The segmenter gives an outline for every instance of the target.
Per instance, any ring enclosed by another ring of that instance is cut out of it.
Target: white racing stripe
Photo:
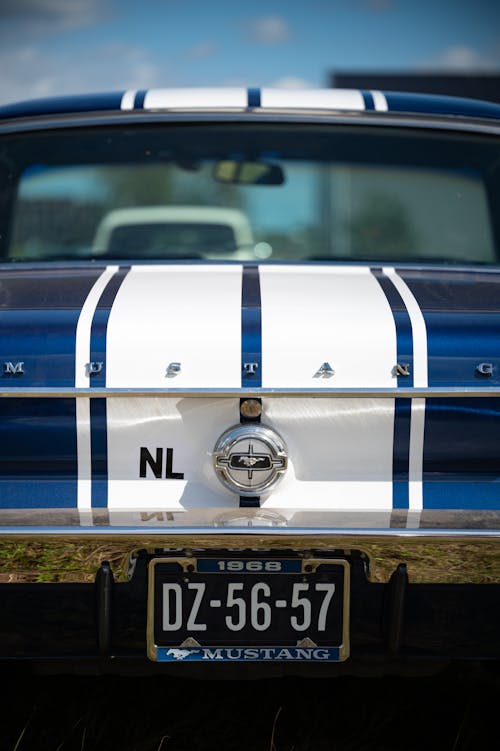
[[[395,387],[392,369],[397,361],[397,342],[394,318],[385,294],[368,267],[341,267],[265,266],[260,268],[262,311],[262,386],[267,387],[298,388],[369,387]],[[336,373],[332,378],[315,377],[321,365],[327,361]]]
[[[90,398],[76,398],[77,443],[78,478],[77,481],[77,507],[80,513],[80,523],[89,525],[91,517],[91,494],[92,484],[91,451],[90,408]]]
[[[150,511],[158,509],[177,513],[196,508],[238,508],[238,497],[223,488],[213,471],[212,450],[221,432],[237,421],[239,399],[195,398],[139,398],[116,397],[108,400],[107,410],[108,428],[108,505],[110,510],[137,510]],[[141,477],[141,449],[146,449],[154,460],[158,459],[161,465],[161,477],[156,477],[150,464],[146,464],[145,476]],[[184,474],[184,478],[168,479],[166,475],[166,449],[172,449],[172,472]]]
[[[411,323],[413,342],[413,378],[415,387],[427,388],[428,384],[428,365],[427,342],[427,334],[425,321],[419,305],[410,289],[404,281],[397,273],[394,268],[388,267],[384,267],[383,272],[392,282],[398,291],[406,307]]]
[[[267,266],[260,269],[262,312],[262,375],[264,387],[312,388],[359,387],[394,387],[393,367],[397,360],[397,341],[394,317],[384,292],[368,267],[289,267]],[[288,443],[292,462],[286,477],[264,506],[271,508],[284,506],[341,509],[392,509],[394,399],[354,400],[270,400],[267,414]],[[331,378],[314,377],[325,361],[333,368],[335,374]]]
[[[105,288],[119,267],[115,266],[108,266],[98,278],[91,289],[82,307],[78,321],[76,332],[75,355],[75,388],[89,388],[89,377],[86,367],[90,360],[91,339],[91,330],[94,314],[100,298]],[[81,397],[76,400],[77,444],[78,477],[77,482],[77,506],[81,513],[91,510],[91,445],[90,422],[90,399]],[[85,513],[85,521],[89,521]],[[80,521],[84,521],[83,516]]]
[[[283,480],[261,506],[269,510],[292,509],[306,511],[387,511],[386,526],[390,525],[390,513],[392,509],[393,463],[394,399],[369,399],[325,398],[293,399],[289,398],[271,399],[265,404],[265,418],[284,439],[288,449],[289,465]]]
[[[171,88],[151,89],[146,92],[143,105],[143,109],[187,109],[236,107],[245,109],[248,105],[248,94],[247,89],[240,87],[210,88],[180,88]],[[289,108],[345,110],[364,111],[365,107],[363,95],[358,89],[304,89],[296,90],[263,87],[260,91],[261,108]],[[385,95],[379,91],[371,91],[376,111],[388,111],[388,104]],[[133,110],[137,89],[125,91],[121,103],[121,110]]]
[[[107,387],[240,387],[242,266],[177,266],[133,266],[119,289],[109,316],[107,342]],[[368,268],[261,266],[263,387],[394,387],[392,368],[397,360],[396,330],[393,315],[382,289]],[[314,513],[381,512],[388,527],[392,507],[394,399],[281,399],[264,400],[264,419],[282,434],[289,450],[290,467],[283,481],[262,505],[285,516],[307,510]],[[237,507],[238,497],[222,488],[213,471],[211,453],[219,434],[238,419],[238,399],[123,398],[108,400],[108,500],[110,511],[159,511],[178,514]],[[146,448],[152,458],[160,456],[161,476],[156,478],[149,464],[144,477],[140,471],[141,448]],[[410,481],[413,509],[421,475],[416,456],[412,455]],[[173,450],[173,472],[184,472],[183,479],[165,478],[167,449]],[[314,378],[314,374],[325,360],[336,370],[332,379]],[[181,374],[170,380],[165,376],[168,362],[181,362]],[[420,441],[418,421],[412,422],[412,450],[416,452]]]
[[[220,387],[239,388],[241,383],[241,329],[242,265],[157,265],[132,267],[119,289],[108,319],[106,356],[107,368],[106,387],[141,388],[212,388]],[[238,399],[208,399],[144,398],[110,398],[107,405],[108,441],[108,506],[110,510],[127,509],[158,509],[180,512],[189,507],[234,507],[234,496],[222,488],[213,471],[211,453],[219,433],[238,420]],[[141,448],[147,450],[154,459],[161,454],[162,478],[157,478],[149,465],[143,478],[140,472]],[[185,474],[184,478],[165,478],[167,449],[172,450],[172,472]],[[173,362],[180,363],[180,372],[172,377],[167,376],[167,366]]]
[[[426,400],[423,398],[413,398],[411,408],[411,419],[409,453],[409,509],[407,522],[407,526],[412,528],[420,526],[420,515],[423,508],[423,457],[425,422],[425,408]]]
[[[134,109],[135,95],[136,97],[137,90],[128,90],[123,94],[121,102],[121,110],[130,110]]]
[[[371,91],[374,103],[375,109],[377,111],[388,111],[388,105],[387,100],[385,96],[382,92],[378,91]]]
[[[175,88],[151,89],[147,91],[144,101],[144,109],[169,109],[202,108],[218,108],[231,107],[246,108],[248,96],[246,88],[234,87],[225,88]]]
[[[106,386],[124,388],[190,388],[241,387],[241,317],[242,265],[222,265],[202,266],[190,265],[134,266],[124,280],[116,296],[108,321],[106,359]],[[180,373],[167,377],[167,368],[170,363],[180,363]]]
[[[365,110],[365,104],[361,92],[357,90],[341,89],[307,89],[295,90],[265,88],[261,90],[261,108],[302,108],[344,110]]]
[[[409,456],[409,502],[408,527],[419,527],[420,514],[423,508],[423,461],[425,418],[425,399],[421,398],[412,398]],[[428,365],[427,334],[425,320],[417,301],[407,284],[397,273],[394,268],[386,267],[382,270],[389,277],[401,296],[406,307],[411,323],[413,342],[413,371],[414,387],[428,388]]]
[[[119,266],[115,265],[111,265],[106,267],[102,274],[97,279],[90,291],[84,303],[78,320],[76,332],[75,361],[75,388],[87,388],[89,385],[89,377],[86,367],[90,360],[91,339],[91,330],[94,314],[100,298],[105,288],[113,276],[118,271]]]
[[[242,267],[134,266],[119,289],[109,317],[107,340],[107,387],[239,387],[241,382],[241,313]],[[342,384],[392,385],[391,367],[396,360],[396,332],[392,313],[381,288],[368,269],[357,267],[345,270],[261,266],[264,386],[331,386],[333,381],[312,378],[323,361],[330,360]],[[213,470],[211,452],[220,433],[238,420],[238,399],[122,398],[108,399],[108,503],[111,511],[139,509],[175,513],[197,509],[237,508],[238,498],[220,485]],[[292,463],[284,481],[263,504],[266,508],[295,513],[306,507],[319,513],[365,509],[389,514],[392,507],[392,455],[394,400],[274,399],[265,400],[265,419],[284,436]],[[144,477],[140,472],[141,447],[161,463],[161,476],[156,478],[149,464]],[[166,448],[173,449],[173,472],[184,472],[184,478],[166,479]],[[164,376],[169,361],[181,362],[181,374],[170,380]]]
[[[118,397],[108,400],[108,503],[110,511],[136,511],[148,514],[159,511],[177,514],[194,513],[198,510],[217,516],[223,509],[238,511],[238,495],[227,490],[220,484],[214,472],[212,454],[216,441],[223,431],[238,421],[238,398],[207,398]],[[288,517],[297,513],[316,514],[316,522],[325,512],[379,512],[385,515],[385,526],[389,526],[392,507],[392,440],[394,399],[301,399],[264,399],[264,421],[278,431],[287,445],[290,463],[284,479],[262,504],[263,508]],[[185,474],[183,478],[166,478],[166,449],[172,449],[172,472]],[[141,449],[147,450],[153,462],[158,462],[156,475],[149,461],[141,475]],[[367,523],[366,517],[361,513],[356,524]],[[175,521],[182,524],[182,516],[176,516]],[[315,524],[312,516],[307,524]]]

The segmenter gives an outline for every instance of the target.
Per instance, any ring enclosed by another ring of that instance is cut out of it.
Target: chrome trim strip
[[[130,388],[77,388],[37,387],[0,389],[0,398],[65,398],[92,397],[96,398],[121,397],[201,397],[214,396],[231,398],[238,397],[292,397],[387,398],[415,398],[500,397],[500,387],[432,387],[426,388],[418,387],[402,388],[313,388],[200,388],[182,389],[168,388],[146,388],[142,389]]]
[[[37,526],[16,526],[8,527],[2,526],[0,530],[0,541],[3,536],[10,537],[45,537],[54,536],[59,539],[63,536],[88,538],[93,536],[97,538],[104,537],[111,540],[115,537],[134,536],[142,540],[150,535],[157,539],[158,544],[164,544],[164,538],[176,538],[186,536],[219,536],[222,540],[232,536],[255,538],[260,537],[300,537],[341,538],[362,537],[387,539],[393,538],[445,540],[455,539],[460,540],[500,539],[500,529],[418,529],[396,528],[385,529],[369,528],[339,528],[269,527],[224,527],[222,532],[221,527],[181,527],[162,529],[155,527],[101,527]]]

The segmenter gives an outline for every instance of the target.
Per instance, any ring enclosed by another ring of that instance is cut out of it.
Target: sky
[[[423,72],[500,73],[500,0],[252,0],[248,2],[219,0],[0,0],[0,104],[45,96],[178,86],[275,86],[293,88],[328,86],[331,72]]]

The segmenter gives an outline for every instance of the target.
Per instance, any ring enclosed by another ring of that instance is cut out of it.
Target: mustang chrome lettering
[[[493,364],[491,363],[480,363],[476,368],[477,372],[482,375],[489,376],[493,375]]]
[[[316,661],[326,661],[337,658],[338,648],[313,648],[309,647],[305,648],[294,647],[286,648],[281,647],[251,648],[236,648],[202,647],[204,648],[190,649],[170,648],[166,650],[159,650],[159,661],[166,661],[174,660],[179,661],[187,659],[192,660],[253,661],[297,660]]]
[[[228,430],[219,438],[214,449],[213,458],[215,471],[219,479],[225,487],[242,496],[255,496],[265,492],[270,492],[281,478],[287,467],[287,457],[285,445],[282,439],[275,431],[266,426],[260,425],[238,425]]]
[[[180,472],[173,472],[173,448],[166,448],[165,453],[165,471],[163,474],[163,448],[157,446],[155,457],[153,457],[149,450],[145,447],[140,447],[140,464],[139,475],[142,479],[147,477],[147,469],[148,465],[156,479],[184,479],[184,473]]]
[[[329,378],[333,376],[335,372],[328,362],[324,362],[316,372],[314,375],[315,378]]]
[[[24,362],[18,362],[14,363],[10,362],[4,362],[4,374],[11,375],[24,375]]]
[[[86,367],[87,375],[91,376],[99,373],[102,372],[102,371],[104,364],[103,362],[90,362],[86,364]]]
[[[399,363],[394,366],[393,371],[393,375],[396,376],[410,376],[410,367],[409,363]]]
[[[181,363],[177,362],[171,362],[167,367],[167,371],[166,373],[167,377],[174,377],[180,373],[181,371]]]
[[[247,362],[243,364],[243,368],[245,371],[247,375],[255,375],[256,371],[256,370],[259,366],[258,363],[254,362]]]

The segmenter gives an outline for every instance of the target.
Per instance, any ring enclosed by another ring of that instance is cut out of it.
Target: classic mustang
[[[312,674],[434,670],[466,659],[499,666],[500,650],[500,104],[376,91],[229,89],[154,89],[40,100],[0,107],[0,595],[0,660],[22,659],[45,669],[141,670],[210,675],[242,670]]]

